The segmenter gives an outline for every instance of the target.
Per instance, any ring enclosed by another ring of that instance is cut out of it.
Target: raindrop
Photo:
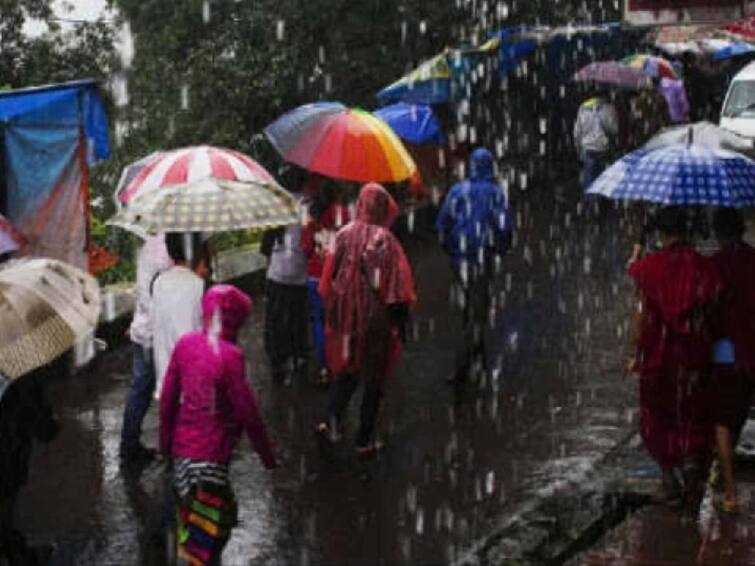
[[[204,23],[207,24],[210,22],[211,16],[211,8],[209,0],[203,0],[202,9],[202,18]]]
[[[276,39],[279,41],[283,41],[285,34],[285,20],[281,19],[279,19],[276,23]]]
[[[486,489],[485,489],[487,496],[491,496],[494,492],[495,488],[495,472],[491,469],[486,476]]]
[[[185,84],[181,86],[180,95],[180,105],[182,110],[188,110],[189,106],[189,86]]]
[[[424,531],[424,510],[420,507],[417,511],[416,517],[415,530],[416,534],[421,536]]]
[[[425,35],[427,31],[427,24],[426,20],[422,20],[419,24],[419,32],[421,35]]]

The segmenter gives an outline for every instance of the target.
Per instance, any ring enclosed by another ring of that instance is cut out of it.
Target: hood
[[[219,332],[221,338],[228,341],[235,342],[239,331],[251,312],[252,302],[247,295],[234,286],[222,284],[211,287],[204,296],[202,306],[203,310],[204,330],[208,334],[216,331],[215,323],[220,325]]]
[[[387,191],[380,185],[376,183],[368,183],[362,187],[357,201],[356,210],[356,220],[370,224],[381,226],[388,228],[394,223],[399,214],[399,208],[395,201]]]
[[[490,151],[484,148],[478,148],[471,155],[469,164],[470,180],[475,181],[494,181],[494,161],[493,156]]]

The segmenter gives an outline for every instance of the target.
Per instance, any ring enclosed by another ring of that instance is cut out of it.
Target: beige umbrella
[[[300,219],[299,205],[292,195],[273,182],[231,181],[214,178],[205,178],[190,184],[168,187],[136,197],[123,209],[107,222],[111,225],[118,226],[136,233],[179,232],[219,232],[241,230],[266,230],[297,223]]]
[[[97,281],[90,275],[68,264],[53,259],[32,259],[16,262],[11,266],[0,270],[0,373],[10,379],[17,378],[52,361],[72,347],[76,340],[92,331],[97,325],[100,309],[100,293]]]

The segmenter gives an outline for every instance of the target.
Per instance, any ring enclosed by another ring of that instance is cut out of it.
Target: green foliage
[[[127,85],[128,104],[121,107],[108,103],[113,125],[114,154],[108,162],[96,166],[91,173],[94,241],[119,255],[122,263],[102,276],[103,282],[132,274],[134,238],[119,229],[105,228],[103,221],[114,213],[112,194],[124,166],[154,151],[201,143],[232,147],[255,157],[286,184],[285,166],[260,134],[265,125],[293,106],[321,99],[342,100],[346,105],[374,108],[376,92],[427,58],[450,46],[479,41],[495,28],[524,22],[554,24],[575,20],[616,20],[619,15],[615,0],[510,0],[506,2],[483,0],[267,0],[109,0],[120,21],[82,24],[65,34],[52,19],[51,0],[0,0],[0,83],[14,88],[89,77],[100,78],[107,91],[116,77]],[[135,55],[129,68],[122,68],[114,45],[118,24],[128,22],[133,33]],[[23,22],[30,18],[50,21],[49,32],[38,38],[29,38],[22,33]],[[220,236],[219,248],[248,244],[255,237],[240,233]]]

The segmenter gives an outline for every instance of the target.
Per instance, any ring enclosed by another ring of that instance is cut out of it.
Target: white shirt
[[[174,347],[179,338],[190,332],[202,330],[202,317],[201,304],[204,291],[204,281],[187,267],[175,266],[158,276],[153,285],[152,298],[152,318],[155,372],[157,382],[154,397],[159,398],[162,385],[170,358]]]
[[[599,98],[591,98],[580,106],[574,128],[574,140],[576,148],[580,153],[587,151],[601,153],[609,151],[614,140],[618,134],[618,120],[615,108],[609,103]]]
[[[137,253],[136,272],[136,296],[134,313],[129,332],[130,337],[133,342],[140,345],[144,348],[152,348],[153,333],[151,316],[152,300],[150,287],[155,276],[159,272],[169,269],[174,264],[167,253],[163,234],[156,236],[149,236]]]

